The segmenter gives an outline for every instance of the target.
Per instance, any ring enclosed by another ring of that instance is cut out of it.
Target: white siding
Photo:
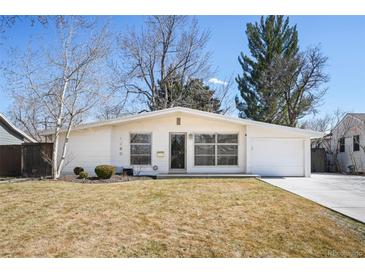
[[[208,172],[214,173],[226,172],[245,172],[245,160],[244,141],[245,126],[226,122],[203,118],[194,117],[184,114],[173,114],[166,117],[147,119],[124,124],[118,126],[114,126],[112,132],[112,165],[130,167],[130,150],[129,137],[130,133],[152,133],[152,165],[137,167],[143,173],[155,173],[152,169],[153,165],[157,165],[159,173],[169,173],[169,132],[183,132],[187,133],[187,168],[186,172],[197,173],[203,173]],[[224,166],[211,166],[203,167],[194,166],[194,140],[188,137],[190,133],[238,133],[239,137],[238,156],[238,165],[230,167]],[[157,151],[164,151],[164,157],[157,157]],[[176,118],[181,117],[181,125],[176,125]]]
[[[310,176],[310,142],[309,138],[299,137],[292,133],[288,133],[284,131],[248,126],[247,129],[247,141],[248,145],[247,149],[248,153],[247,154],[248,161],[247,173],[253,173],[265,176]]]
[[[262,151],[261,162],[260,158],[253,158],[252,151],[252,146],[257,138],[266,138],[271,141],[284,138],[294,143],[299,142],[302,147],[295,146],[291,148],[286,147],[282,148],[291,150],[280,161],[286,163],[294,160],[302,172],[298,175],[310,176],[310,157],[309,138],[299,134],[280,129],[269,129],[258,126],[249,126],[208,117],[200,117],[194,114],[177,112],[158,117],[147,117],[143,119],[106,126],[97,127],[89,129],[82,129],[72,132],[67,157],[67,165],[62,173],[71,173],[75,166],[82,166],[92,175],[97,164],[110,164],[116,166],[119,172],[122,167],[130,167],[130,133],[152,133],[152,164],[148,166],[134,166],[133,168],[143,174],[169,173],[169,133],[186,133],[187,138],[186,161],[186,173],[252,173],[253,169],[251,161],[262,164],[268,156],[268,152]],[[194,166],[194,139],[188,136],[199,133],[238,133],[238,166]],[[287,168],[282,175],[293,175],[291,169]],[[181,125],[176,125],[176,117],[181,117]],[[155,164],[159,167],[155,173],[152,168]],[[163,152],[163,157],[158,157],[157,152]],[[275,175],[269,171],[266,175]]]
[[[19,136],[13,133],[6,125],[2,123],[1,118],[0,121],[0,145],[10,145],[21,144],[25,141],[22,140],[24,139]]]
[[[265,176],[304,176],[304,141],[300,139],[288,138],[254,138],[252,141],[252,160],[251,164],[253,173],[259,174]]]
[[[63,174],[68,174],[73,173],[74,167],[79,166],[83,167],[89,174],[89,175],[93,175],[94,173],[95,166],[103,164],[112,164],[111,157],[111,127],[101,127],[92,129],[71,132],[71,135],[69,140],[68,151],[65,163],[66,164],[63,170]],[[63,135],[61,141],[59,145],[59,158],[62,152],[63,142]]]

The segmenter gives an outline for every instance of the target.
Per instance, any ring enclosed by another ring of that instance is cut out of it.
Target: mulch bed
[[[58,179],[61,181],[73,182],[78,183],[87,183],[91,184],[104,183],[111,183],[124,182],[142,180],[150,180],[154,179],[152,177],[142,176],[132,176],[114,175],[109,179],[100,179],[97,177],[88,177],[90,178],[82,179],[78,178],[78,176],[74,175],[65,175],[67,176],[62,176]]]

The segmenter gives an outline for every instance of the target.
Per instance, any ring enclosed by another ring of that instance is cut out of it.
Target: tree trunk
[[[338,153],[336,150],[336,153],[334,155],[334,161],[336,169],[337,172],[342,173],[342,168],[339,162],[338,157]]]
[[[52,176],[54,180],[58,179],[60,175],[58,171],[58,167],[57,163],[58,161],[57,156],[58,158],[58,153],[59,135],[62,124],[62,117],[64,106],[64,99],[65,95],[68,85],[68,79],[66,79],[63,88],[59,104],[59,110],[58,112],[56,125],[55,132],[55,136],[53,145],[52,162]]]
[[[59,134],[59,129],[60,128],[56,127],[54,137],[53,147],[52,158],[52,177],[55,181],[58,178],[57,173],[57,158],[58,152]]]
[[[64,164],[67,151],[68,144],[69,140],[69,136],[71,131],[73,119],[73,117],[71,117],[71,119],[69,123],[65,137],[65,140],[63,146],[62,154],[57,170],[57,178],[59,178],[61,174],[62,169]]]

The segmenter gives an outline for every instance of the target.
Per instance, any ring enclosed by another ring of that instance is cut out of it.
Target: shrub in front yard
[[[88,173],[84,171],[81,171],[78,175],[80,179],[84,179],[88,178]]]
[[[98,165],[100,166],[96,166],[95,171],[96,175],[101,179],[108,179],[112,177],[115,173],[115,168],[113,166],[109,165]]]
[[[81,167],[75,167],[74,170],[73,169],[75,175],[79,175],[81,171],[82,172],[85,170]]]

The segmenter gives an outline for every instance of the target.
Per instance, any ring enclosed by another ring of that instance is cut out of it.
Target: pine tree
[[[272,123],[283,124],[285,119],[286,113],[284,108],[280,107],[283,99],[277,84],[277,76],[275,72],[270,69],[277,58],[288,60],[296,58],[299,51],[298,42],[298,34],[296,26],[289,26],[289,17],[277,16],[270,16],[266,17],[261,17],[260,23],[248,23],[246,31],[249,46],[250,56],[246,55],[242,51],[238,59],[243,71],[242,75],[236,76],[236,80],[243,102],[237,95],[236,100],[236,106],[240,112],[239,115],[243,118],[248,118],[260,121]]]
[[[184,85],[179,81],[180,77],[172,73],[167,80],[166,78],[163,85],[160,81],[158,82],[159,86],[158,91],[155,98],[156,106],[160,109],[179,106],[183,107],[187,107],[200,110],[217,113],[221,113],[222,112],[220,99],[216,96],[216,92],[207,85],[200,79],[188,79]]]

